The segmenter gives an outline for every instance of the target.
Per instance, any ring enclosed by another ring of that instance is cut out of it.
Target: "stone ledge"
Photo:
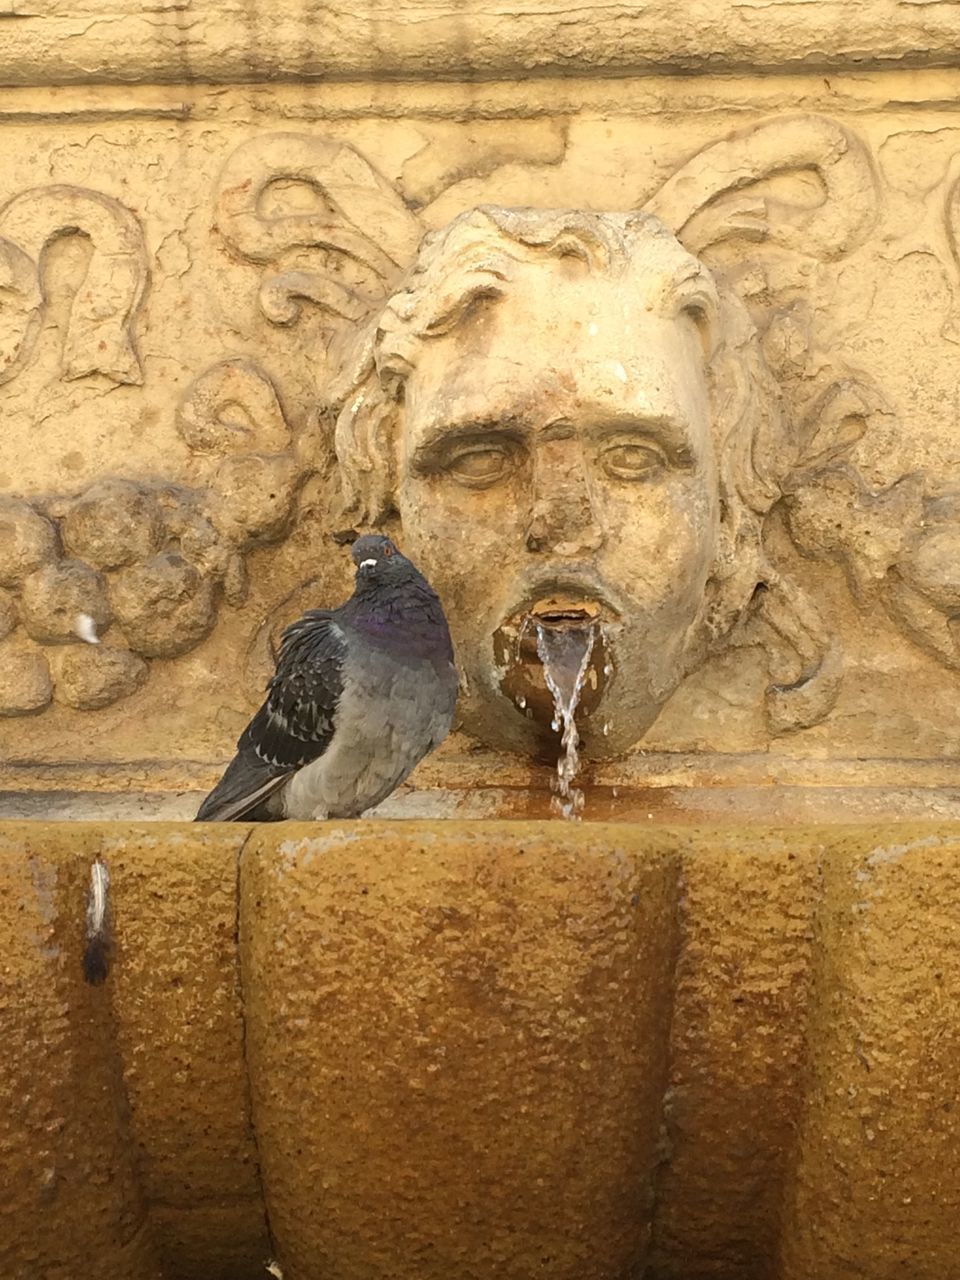
[[[368,822],[272,826],[8,823],[0,825],[1,1096],[12,1100],[0,1120],[0,1272],[19,1275],[246,1280],[263,1274],[265,1205],[287,1280],[389,1276],[394,1280],[526,1280],[549,1260],[553,1280],[624,1280],[644,1265],[655,1280],[731,1277],[899,1280],[942,1280],[953,1269],[960,1188],[958,1005],[960,985],[960,823],[678,829],[599,824]],[[116,937],[112,972],[102,987],[88,987],[80,973],[85,890],[92,858],[109,863]]]
[[[0,44],[0,84],[49,85],[94,82],[165,83],[434,78],[482,80],[550,76],[822,70],[955,65],[960,46],[955,4],[889,0],[852,4],[845,0],[703,0],[679,6],[669,0],[586,1],[570,7],[539,0],[493,3],[488,0],[400,0],[344,5],[312,0],[295,5],[233,0],[199,6],[175,3],[145,7],[134,0],[117,0],[107,10],[101,0],[36,6],[28,0],[8,0],[0,15],[5,37]]]

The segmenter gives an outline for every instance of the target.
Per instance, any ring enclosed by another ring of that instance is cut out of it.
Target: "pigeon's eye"
[[[509,474],[511,467],[511,454],[506,448],[484,444],[460,451],[448,460],[445,470],[457,482],[470,487],[483,488],[496,484]]]
[[[636,480],[651,478],[665,465],[665,457],[659,448],[651,443],[618,443],[606,449],[601,456],[602,465],[607,474],[615,479]]]

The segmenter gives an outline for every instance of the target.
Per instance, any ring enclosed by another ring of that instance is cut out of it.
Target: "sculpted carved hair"
[[[334,357],[340,372],[331,387],[324,416],[332,432],[351,514],[360,523],[377,524],[394,512],[398,441],[402,423],[404,385],[424,344],[456,330],[478,306],[495,305],[526,265],[551,258],[575,256],[588,270],[628,282],[643,279],[645,296],[651,296],[651,277],[660,314],[691,317],[701,335],[719,476],[721,523],[720,545],[692,646],[701,650],[722,640],[741,616],[757,586],[774,574],[760,546],[763,519],[779,495],[786,453],[778,387],[764,363],[754,327],[743,305],[652,215],[518,210],[484,206],[461,215],[445,228],[427,237],[405,279],[363,330],[346,336],[344,347]]]

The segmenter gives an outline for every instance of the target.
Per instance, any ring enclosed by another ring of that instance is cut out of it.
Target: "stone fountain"
[[[901,1280],[943,1280],[956,1272],[960,817],[957,747],[960,490],[954,431],[960,178],[951,65],[957,34],[938,5],[766,6],[582,5],[575,23],[547,8],[397,0],[390,6],[117,4],[93,16],[12,2],[0,70],[7,88],[0,218],[0,774],[0,1272],[14,1280],[534,1280]],[[260,694],[280,629],[303,609],[344,597],[348,529],[393,535],[444,597],[463,679],[457,732],[377,814],[356,824],[188,825]],[[104,951],[82,963],[92,918]]]

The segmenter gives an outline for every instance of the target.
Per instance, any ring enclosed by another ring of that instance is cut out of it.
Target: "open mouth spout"
[[[545,597],[535,602],[520,617],[510,620],[517,629],[520,657],[526,660],[535,660],[538,656],[538,637],[544,632],[554,633],[592,633],[598,632],[602,609],[599,603],[592,600],[579,600],[557,595]]]
[[[586,721],[599,704],[612,671],[607,625],[617,619],[612,609],[596,599],[561,591],[545,593],[507,619],[493,636],[497,666],[502,672],[501,689],[521,713],[540,727],[546,740],[556,742],[556,733],[561,729],[564,707],[571,714],[576,707],[579,718]]]

